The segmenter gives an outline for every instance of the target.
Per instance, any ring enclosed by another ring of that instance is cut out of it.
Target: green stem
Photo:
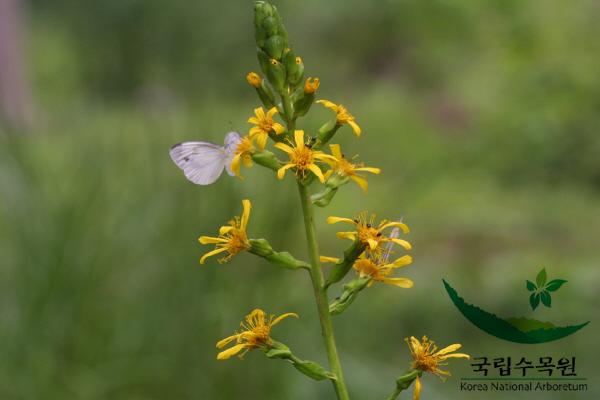
[[[293,107],[289,93],[287,93],[288,89],[286,89],[286,93],[281,96],[286,120],[287,124],[288,132],[293,135],[295,127],[295,120],[293,114]]]
[[[338,400],[349,400],[349,395],[346,386],[336,347],[331,318],[329,311],[327,293],[324,287],[324,280],[319,259],[319,253],[313,214],[313,207],[306,187],[299,182],[298,183],[299,192],[303,211],[310,262],[311,266],[310,273],[321,326],[322,335],[326,346],[327,355],[331,372],[336,375],[336,379],[332,381],[337,395]]]

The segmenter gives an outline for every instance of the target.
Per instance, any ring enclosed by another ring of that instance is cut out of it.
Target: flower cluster
[[[293,270],[304,270],[309,272],[331,372],[315,362],[298,358],[289,347],[271,337],[271,329],[284,319],[299,316],[289,312],[276,317],[256,308],[248,314],[237,332],[217,342],[217,360],[226,360],[236,355],[241,358],[250,350],[261,350],[267,358],[287,360],[301,373],[314,380],[329,380],[334,387],[338,400],[349,400],[349,395],[335,344],[331,317],[347,310],[363,291],[377,283],[403,288],[412,288],[414,284],[410,278],[395,276],[397,270],[413,263],[413,257],[407,254],[395,254],[398,249],[403,253],[410,251],[413,245],[399,236],[409,234],[409,227],[401,220],[377,219],[375,215],[363,211],[353,218],[330,216],[325,220],[329,224],[349,224],[351,229],[337,232],[337,237],[351,242],[340,257],[319,257],[313,206],[325,207],[330,204],[341,187],[352,181],[366,192],[368,188],[367,174],[377,175],[382,172],[379,168],[366,166],[354,156],[347,159],[339,143],[331,143],[338,131],[346,127],[358,138],[364,133],[353,115],[343,105],[315,97],[322,82],[316,77],[304,77],[304,61],[296,53],[288,41],[288,35],[276,8],[266,1],[255,1],[254,26],[260,72],[249,72],[245,78],[262,103],[246,121],[252,126],[244,136],[234,132],[227,133],[223,147],[207,142],[185,142],[171,148],[171,157],[188,179],[197,184],[206,185],[215,182],[225,169],[229,175],[241,178],[241,167],[251,168],[254,164],[267,168],[279,181],[291,176],[297,184],[305,226],[309,260],[304,262],[286,251],[275,251],[267,239],[250,237],[248,227],[252,205],[249,199],[242,200],[242,213],[219,228],[217,236],[199,236],[199,244],[216,246],[199,258],[202,265],[211,257],[219,255],[218,263],[227,262],[242,252],[250,253],[275,266]],[[467,354],[453,353],[461,347],[455,344],[440,350],[424,336],[421,342],[412,336],[407,340],[413,359],[410,371],[396,380],[397,388],[389,399],[396,399],[399,394],[414,383],[415,399],[419,397],[422,385],[420,378],[424,371],[443,377],[450,374],[440,368],[448,358],[468,358]],[[306,115],[315,102],[334,112],[333,116],[317,130],[297,129],[298,119]],[[335,284],[343,285],[340,295],[330,302],[328,290]],[[334,264],[326,272],[321,266],[321,262]],[[341,283],[352,269],[356,276]]]

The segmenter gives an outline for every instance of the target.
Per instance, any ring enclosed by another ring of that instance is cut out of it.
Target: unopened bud
[[[252,86],[256,88],[260,88],[262,81],[262,79],[257,73],[253,72],[249,72],[246,77],[248,83]]]
[[[286,72],[284,66],[280,62],[273,58],[269,60],[269,64],[267,68],[267,76],[271,84],[273,85],[274,89],[280,93],[284,92]]]
[[[272,58],[278,60],[282,60],[283,51],[285,47],[285,41],[282,36],[276,35],[267,38],[264,47],[265,52]]]

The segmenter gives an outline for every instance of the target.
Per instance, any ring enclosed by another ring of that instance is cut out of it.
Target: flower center
[[[251,153],[254,151],[254,147],[252,143],[252,141],[247,138],[244,138],[238,145],[235,150],[235,154],[243,155],[247,153]]]
[[[247,342],[250,346],[255,346],[255,347],[270,343],[271,339],[270,338],[270,327],[266,325],[261,325],[253,328],[252,331],[253,335],[248,337]]]
[[[337,120],[341,123],[345,123],[349,121],[349,120],[353,120],[353,116],[352,115],[348,113],[347,109],[341,105],[338,105],[336,112],[336,116]]]
[[[293,163],[296,167],[298,171],[304,172],[311,163],[312,165],[314,159],[312,150],[305,146],[303,147],[296,147],[291,155],[291,159]]]
[[[258,125],[260,129],[267,133],[271,131],[274,123],[272,120],[266,118],[260,120]]]

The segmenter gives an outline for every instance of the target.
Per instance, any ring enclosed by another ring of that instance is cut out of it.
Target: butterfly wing
[[[201,185],[208,185],[216,181],[221,174],[227,160],[227,154],[225,148],[211,143],[197,141],[199,142],[186,142],[174,145],[169,152],[172,160],[184,173],[187,179],[196,184]]]
[[[240,135],[236,132],[229,132],[225,137],[224,144],[224,148],[227,155],[225,166],[227,173],[231,176],[235,175],[231,169],[231,165],[236,149],[238,145],[241,141]]]

